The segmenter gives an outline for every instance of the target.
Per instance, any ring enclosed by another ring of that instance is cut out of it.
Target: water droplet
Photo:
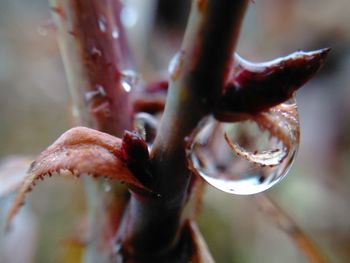
[[[136,87],[139,83],[141,79],[141,78],[137,73],[132,70],[128,69],[127,69],[120,71],[121,77],[121,84],[123,88],[126,92],[130,92],[132,88]]]
[[[119,32],[117,28],[116,28],[115,29],[114,28],[112,32],[112,36],[115,40],[116,39],[119,37]]]
[[[212,116],[204,120],[194,135],[193,142],[189,150],[190,159],[193,166],[208,183],[221,190],[233,194],[245,195],[258,193],[267,190],[280,181],[288,172],[295,158],[299,143],[299,123],[297,107],[294,100],[285,103],[281,104],[273,108],[266,112],[245,121],[230,123],[224,123],[217,121]]]
[[[98,25],[101,32],[106,32],[107,27],[106,23],[106,19],[102,16],[98,19]]]
[[[174,82],[178,77],[180,75],[181,69],[183,65],[183,60],[184,52],[179,52],[175,54],[171,60],[168,66],[168,70],[169,74],[171,77]]]
[[[130,69],[125,69],[120,72],[121,74],[122,79],[126,80],[128,82],[133,86],[137,85],[139,82],[141,78],[136,72]]]
[[[124,80],[121,80],[121,85],[126,92],[130,92],[132,88],[131,87],[130,83]]]
[[[134,128],[142,137],[146,142],[150,151],[151,148],[157,133],[158,125],[158,119],[157,119],[153,116],[152,115],[147,113],[142,112],[140,113],[135,114],[134,119]]]
[[[130,28],[134,26],[135,26],[136,22],[137,24],[138,19],[138,15],[135,9],[131,7],[125,6],[122,10],[120,16],[121,14],[121,20],[123,24],[126,28]]]
[[[110,184],[107,182],[103,182],[103,188],[105,192],[110,192],[112,188]]]

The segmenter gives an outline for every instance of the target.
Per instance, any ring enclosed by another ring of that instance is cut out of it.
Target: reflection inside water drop
[[[207,118],[197,130],[194,136],[193,144],[189,150],[190,158],[193,166],[206,181],[215,187],[223,191],[234,194],[246,195],[258,193],[270,188],[282,179],[288,172],[295,157],[299,143],[299,126],[298,115],[296,104],[292,101],[273,108],[268,112],[259,115],[245,121],[230,123],[223,123],[216,120],[212,117]]]

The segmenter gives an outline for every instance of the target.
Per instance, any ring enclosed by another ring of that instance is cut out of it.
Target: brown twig
[[[260,194],[255,200],[257,205],[264,214],[270,217],[277,226],[290,237],[290,238],[300,250],[308,259],[310,263],[330,263],[321,252],[317,246],[297,224],[294,220],[287,215],[274,201],[265,194]]]

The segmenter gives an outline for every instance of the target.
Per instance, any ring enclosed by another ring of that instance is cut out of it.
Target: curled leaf
[[[315,75],[324,62],[330,49],[322,49],[317,51],[305,52],[299,51],[278,59],[262,63],[253,63],[245,60],[236,54],[234,60],[236,65],[233,67],[231,80],[226,87],[215,111],[215,116],[221,120],[226,120],[231,118],[236,114],[257,114],[286,101],[291,98],[295,92],[299,88]]]
[[[133,174],[129,169],[122,156],[122,140],[108,134],[84,127],[77,127],[69,130],[56,140],[53,144],[40,154],[36,160],[31,164],[26,177],[18,193],[7,219],[7,225],[8,227],[19,208],[23,202],[26,193],[35,185],[36,181],[47,175],[51,175],[55,173],[60,174],[73,175],[78,177],[81,175],[91,175],[97,177],[104,177],[125,182],[130,187],[136,190],[150,192]]]

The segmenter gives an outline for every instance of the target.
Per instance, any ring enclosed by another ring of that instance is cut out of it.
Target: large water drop
[[[280,181],[288,172],[295,158],[299,143],[299,120],[297,108],[294,99],[279,105],[266,112],[239,122],[227,123],[220,122],[209,116],[200,126],[194,135],[192,144],[189,150],[190,159],[192,165],[205,180],[213,186],[223,191],[233,194],[246,195],[258,193],[268,189]]]

